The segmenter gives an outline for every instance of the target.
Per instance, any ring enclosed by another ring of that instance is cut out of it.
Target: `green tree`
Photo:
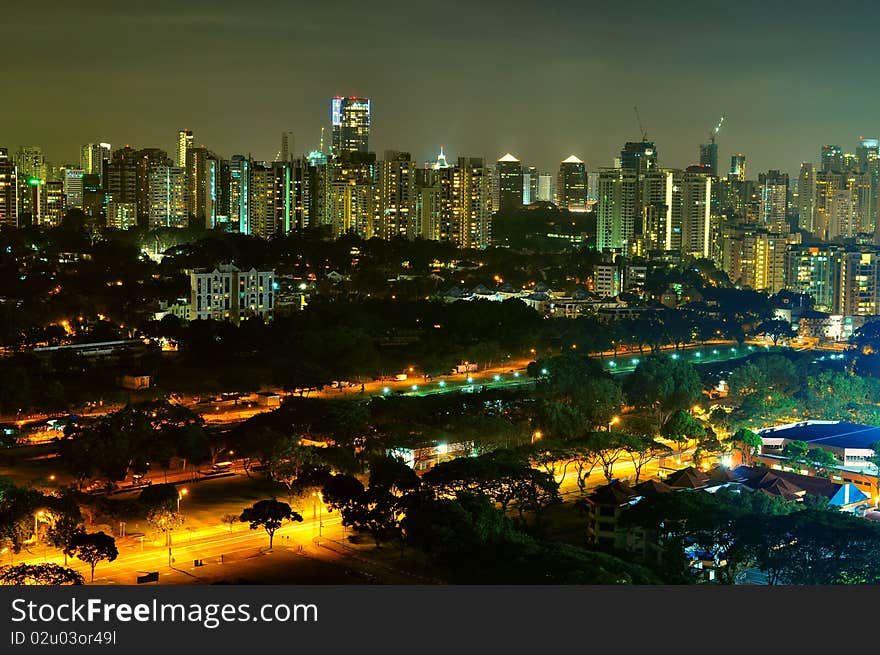
[[[762,437],[754,432],[745,428],[741,428],[734,433],[730,438],[730,440],[738,450],[742,453],[743,463],[750,466],[753,459],[760,451],[763,445]]]
[[[0,566],[0,585],[82,585],[84,581],[83,576],[77,571],[53,563],[33,564],[23,564]]]
[[[94,572],[97,564],[101,561],[114,561],[118,555],[118,550],[113,537],[101,531],[94,533],[81,533],[74,538],[72,544],[72,550],[75,557],[89,564],[91,569],[91,581],[94,582]]]
[[[692,407],[702,395],[702,385],[695,369],[690,363],[683,360],[660,356],[653,356],[642,361],[625,381],[624,388],[630,403],[639,408],[656,410],[658,429],[664,424],[668,416],[674,411]]]
[[[679,455],[685,450],[690,441],[698,439],[705,434],[705,428],[688,412],[684,410],[676,410],[663,425],[661,432],[663,436],[672,441],[677,445]]]
[[[273,499],[257,501],[250,507],[244,509],[239,517],[240,522],[249,523],[251,531],[262,527],[269,536],[269,549],[273,546],[274,533],[287,521],[303,522],[303,516],[291,509],[290,505],[273,498]]]

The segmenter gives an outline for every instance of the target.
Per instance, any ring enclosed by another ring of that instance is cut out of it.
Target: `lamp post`
[[[35,545],[39,543],[38,520],[44,516],[44,512],[42,510],[35,513],[34,518],[34,537]]]
[[[188,489],[186,488],[182,488],[184,489],[181,489],[177,496],[177,512],[179,515],[180,511],[180,503],[182,498],[188,493]]]
[[[612,426],[616,424],[621,420],[618,416],[613,416],[609,422],[608,427],[608,429],[609,433],[612,429]]]

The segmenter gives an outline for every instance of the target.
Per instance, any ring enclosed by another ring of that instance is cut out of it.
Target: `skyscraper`
[[[127,144],[125,147],[115,150],[107,167],[105,185],[107,204],[114,203],[117,208],[123,204],[134,206],[135,223],[136,225],[138,192],[137,177],[137,153]],[[124,230],[132,226],[129,214],[129,208],[127,207],[115,217],[108,216],[108,226],[114,226]]]
[[[340,157],[347,153],[359,152],[364,153],[369,152],[368,143],[371,121],[371,102],[369,98],[335,96],[331,101],[332,153],[333,157]]]
[[[98,176],[99,182],[99,186],[103,187],[105,183],[104,178],[104,169],[107,162],[109,162],[111,154],[111,145],[108,143],[89,143],[82,146],[80,150],[80,168],[84,170],[84,175],[94,175]]]
[[[193,146],[193,132],[189,129],[183,129],[178,131],[177,140],[177,167],[186,170],[187,165],[186,158],[187,149],[192,148]]]
[[[804,162],[801,166],[798,179],[798,227],[802,230],[813,233],[815,229],[816,191],[816,173],[814,165],[808,162]]]
[[[639,194],[638,190],[639,176],[634,169],[624,167],[617,169],[607,169],[600,171],[598,186],[597,223],[597,249],[601,252],[612,250],[619,250],[626,253],[635,233]]]
[[[825,173],[842,173],[844,169],[844,160],[841,148],[837,145],[829,145],[827,144],[822,146],[820,155],[821,165],[821,171]]]
[[[249,219],[249,201],[250,161],[241,154],[232,155],[229,165],[230,176],[229,191],[229,215],[230,221],[237,223],[239,234],[253,234]]]
[[[552,176],[550,174],[542,173],[538,175],[537,200],[543,202],[552,202],[553,200]]]
[[[741,154],[731,155],[731,161],[730,165],[729,178],[740,182],[745,181],[746,177],[746,160],[745,155]]]
[[[521,162],[511,154],[507,153],[496,161],[496,168],[498,191],[498,202],[497,211],[509,211],[521,208],[523,204],[523,170]]]
[[[489,176],[481,158],[458,157],[457,165],[452,169],[451,186],[452,196],[451,239],[459,248],[485,248],[490,244],[491,234],[490,212],[491,200]]]
[[[643,141],[637,142],[627,142],[621,151],[620,158],[621,168],[638,172],[643,173],[657,166],[658,160],[658,152],[653,142]]]
[[[684,255],[706,258],[710,257],[711,203],[713,177],[707,172],[694,172],[688,171],[676,174],[674,183],[680,190],[681,222],[681,250]]]
[[[529,205],[538,201],[538,169],[534,166],[529,166],[523,173],[523,205]]]
[[[416,192],[415,167],[408,152],[386,151],[383,159],[378,166],[378,180],[376,192],[376,223],[379,236],[384,239],[399,237],[413,239],[420,235],[420,223],[416,211]]]
[[[64,170],[63,185],[63,190],[65,197],[67,208],[83,208],[83,180],[84,170],[75,168],[67,168]]]
[[[587,175],[584,162],[573,154],[560,163],[557,185],[557,205],[561,208],[571,211],[587,211]]]
[[[173,227],[178,228],[187,227],[188,223],[186,196],[186,179],[184,170],[167,162],[149,168],[148,189],[148,223],[150,228],[165,227]]]
[[[706,167],[710,175],[717,176],[718,164],[718,145],[713,141],[707,144],[701,144],[699,151],[699,161],[700,165]]]
[[[5,148],[0,148],[0,225],[15,227],[18,225],[17,214],[17,181],[16,170],[14,162],[8,155],[8,150]]]
[[[782,173],[777,170],[771,170],[766,173],[761,173],[758,178],[760,199],[760,223],[776,234],[786,234],[790,232],[790,228],[787,218],[787,213],[789,189],[789,177],[787,173]]]

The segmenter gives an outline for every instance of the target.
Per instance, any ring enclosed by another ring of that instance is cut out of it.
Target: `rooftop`
[[[871,449],[874,443],[880,442],[880,427],[853,423],[842,421],[826,421],[810,420],[759,430],[758,434],[763,438],[782,439],[792,441],[796,440],[819,446],[826,446],[836,448],[858,448]]]

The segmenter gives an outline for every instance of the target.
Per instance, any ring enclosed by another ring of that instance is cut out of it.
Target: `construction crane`
[[[720,120],[714,128],[710,132],[710,143],[715,144],[715,139],[717,135],[721,128],[724,121],[724,116],[721,116]]]
[[[642,121],[640,117],[639,111],[637,106],[634,106],[634,110],[637,120],[642,139],[643,142],[647,142],[648,138],[647,137],[647,133],[643,126]]]

